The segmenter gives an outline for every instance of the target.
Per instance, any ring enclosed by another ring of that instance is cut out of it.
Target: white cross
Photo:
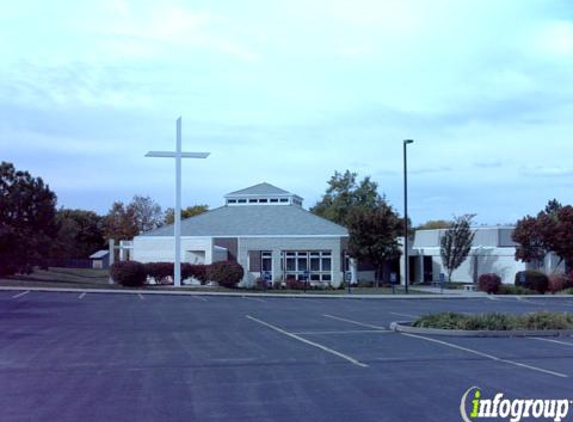
[[[174,287],[181,287],[181,168],[181,158],[207,158],[211,153],[199,152],[182,152],[181,139],[181,117],[178,117],[176,127],[176,152],[164,151],[150,151],[144,156],[148,157],[175,158],[176,166],[176,190],[175,199],[174,222],[175,251],[174,274]]]

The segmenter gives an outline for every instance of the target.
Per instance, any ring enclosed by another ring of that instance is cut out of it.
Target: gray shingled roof
[[[238,195],[281,195],[290,194],[290,192],[286,191],[268,183],[264,182],[238,191],[232,192],[225,196]]]
[[[328,235],[347,236],[348,232],[345,228],[313,214],[297,206],[289,205],[266,206],[258,205],[248,206],[224,206],[185,220],[181,222],[181,236],[210,236],[225,237],[258,236]],[[173,236],[173,226],[170,225],[143,234],[143,236]]]

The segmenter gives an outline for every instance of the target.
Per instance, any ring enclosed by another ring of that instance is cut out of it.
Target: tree
[[[573,207],[561,205],[557,200],[554,199],[549,201],[544,210],[538,213],[537,217],[527,216],[517,222],[516,226],[512,234],[512,240],[518,244],[516,249],[515,258],[524,262],[528,262],[532,263],[539,268],[542,264],[547,253],[552,252],[559,256],[565,263],[567,268],[573,268]]]
[[[162,226],[164,223],[160,205],[159,205],[149,197],[144,197],[136,194],[127,206],[122,201],[117,201],[113,203],[111,208],[104,219],[104,231],[106,239],[124,240],[131,239],[139,234]]]
[[[518,221],[512,235],[512,240],[517,243],[515,254],[515,259],[525,262],[533,263],[537,269],[539,268],[545,257],[548,252],[548,248],[544,234],[545,230],[541,226],[538,217],[527,216]]]
[[[193,217],[199,215],[208,211],[210,207],[207,205],[194,205],[181,210],[181,218],[184,219]],[[170,225],[174,223],[174,212],[173,208],[169,208],[165,211],[164,218],[164,225]]]
[[[12,163],[2,162],[0,166],[0,275],[10,275],[16,273],[31,272],[33,266],[42,264],[43,259],[47,256],[58,229],[55,217],[57,197],[41,179],[32,177],[28,171],[17,171]]]
[[[115,201],[112,205],[108,213],[104,218],[104,235],[107,240],[111,239],[120,240],[128,240],[139,234],[139,229],[135,217],[135,212],[133,208],[125,205],[122,201]]]
[[[376,208],[356,208],[351,211],[347,218],[348,228],[349,232],[348,253],[351,257],[372,263],[377,268],[376,275],[377,286],[380,280],[383,266],[388,260],[398,259],[401,254],[401,247],[398,239],[403,229],[402,224],[402,220],[394,210],[384,200]]]
[[[128,207],[133,215],[134,221],[139,233],[146,232],[157,228],[163,226],[163,218],[161,206],[154,201],[149,196],[143,197],[145,196],[135,195]]]
[[[544,213],[548,215],[553,215],[558,212],[563,208],[562,204],[556,199],[553,199],[548,201],[548,203],[545,208]]]
[[[429,230],[442,229],[446,229],[450,228],[453,224],[453,222],[451,221],[443,220],[439,219],[441,220],[428,220],[426,223],[422,224],[415,229],[418,230]]]
[[[356,208],[368,208],[372,209],[376,208],[382,204],[385,200],[377,192],[378,187],[377,183],[372,181],[369,177],[365,177],[359,184],[356,180],[357,174],[346,170],[344,175],[336,171],[328,182],[328,188],[320,201],[315,204],[316,205],[309,210],[317,215],[344,226],[348,226],[348,217],[352,210]]]
[[[455,217],[452,226],[446,230],[440,242],[441,247],[440,252],[443,265],[447,272],[448,276],[448,281],[451,282],[452,273],[466,260],[469,254],[475,234],[471,229],[471,221],[475,215],[469,214],[459,217]]]
[[[103,218],[94,212],[77,209],[59,209],[56,214],[56,218],[59,228],[58,232],[51,255],[54,258],[68,258],[81,259],[88,258],[90,254],[97,250],[105,247],[105,242],[103,228]]]
[[[552,252],[559,256],[561,260],[565,262],[567,268],[573,268],[573,206],[564,206],[550,214],[544,214],[539,217],[539,230],[547,250]]]

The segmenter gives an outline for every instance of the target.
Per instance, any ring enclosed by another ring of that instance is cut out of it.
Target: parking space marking
[[[199,300],[204,302],[208,302],[209,301],[205,298],[200,296],[192,295],[191,297],[196,300]]]
[[[335,335],[344,334],[358,334],[367,333],[388,334],[392,334],[395,332],[384,329],[373,329],[371,330],[343,330],[335,331],[337,330],[327,331],[314,331],[294,332],[291,334],[300,335],[320,335],[337,334]]]
[[[553,343],[556,344],[564,345],[566,346],[573,347],[573,343],[566,342],[562,341],[544,338],[532,337],[530,337],[530,339],[535,340]]]
[[[348,319],[331,315],[327,314],[323,314],[323,316],[329,318],[341,321],[347,322],[352,324],[374,329],[377,330],[386,330],[386,328],[381,326],[378,326]]]
[[[86,296],[87,292],[83,292],[79,295],[78,299],[82,299]]]
[[[265,299],[264,301],[263,299],[250,297],[242,296],[243,299],[249,300],[256,301],[264,303],[266,303]]]
[[[26,292],[22,292],[17,294],[13,296],[12,295],[12,299],[15,299],[23,296],[28,294],[29,293],[31,292],[29,291],[24,291]]]
[[[419,316],[417,315],[406,314],[402,313],[390,312],[388,313],[397,316],[413,318],[419,318]]]
[[[355,365],[362,367],[367,367],[369,366],[347,355],[332,349],[320,344],[303,338],[293,333],[287,331],[279,327],[273,325],[264,321],[260,320],[249,315],[246,315],[246,318],[258,323],[291,338],[295,339],[303,343],[314,347],[348,361]]]
[[[534,302],[534,301],[524,298],[520,297],[516,297],[516,300],[520,302],[521,302],[538,306],[546,306],[543,304]]]
[[[145,299],[143,295],[140,293],[138,293],[139,298],[142,300],[144,300]]]
[[[568,378],[568,375],[521,363],[497,357],[492,355],[444,341],[419,335],[406,333],[400,333],[400,334],[408,337],[415,338],[431,342],[476,355],[485,358],[498,362],[503,363],[543,373],[562,378]]]

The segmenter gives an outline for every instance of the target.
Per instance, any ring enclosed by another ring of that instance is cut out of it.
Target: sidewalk
[[[443,289],[443,295],[453,296],[470,297],[484,297],[488,295],[484,292],[476,291],[471,291],[460,289]],[[428,286],[419,286],[415,285],[410,287],[411,290],[416,290],[422,292],[440,295],[442,294],[442,290],[440,287]]]

